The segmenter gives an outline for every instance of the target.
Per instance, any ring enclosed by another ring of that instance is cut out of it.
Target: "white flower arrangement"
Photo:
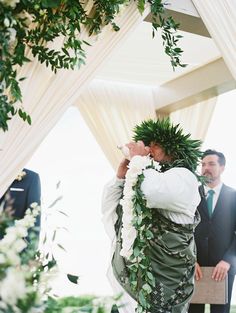
[[[44,312],[45,302],[45,294],[47,296],[48,286],[44,285],[45,275],[49,275],[54,265],[49,265],[50,262],[41,252],[37,251],[37,241],[31,238],[33,246],[31,251],[26,249],[30,249],[27,245],[26,237],[30,236],[29,229],[33,229],[37,217],[40,211],[40,208],[37,203],[33,203],[30,208],[26,211],[24,218],[19,220],[15,220],[14,225],[6,227],[4,236],[0,241],[0,312],[4,313],[11,312],[17,313],[30,312],[40,308],[40,312]]]
[[[11,306],[14,308],[16,305],[18,300],[24,298],[30,290],[32,286],[27,286],[27,280],[31,271],[30,266],[25,264],[21,264],[21,259],[19,255],[26,247],[28,245],[24,239],[28,234],[28,229],[32,227],[34,224],[36,217],[39,213],[39,206],[36,204],[32,204],[32,211],[29,209],[27,210],[24,218],[20,220],[16,220],[14,226],[11,226],[6,229],[6,234],[0,242],[0,267],[1,273],[5,273],[0,279],[0,308],[7,308],[7,306]]]
[[[7,6],[9,6],[13,8],[15,8],[16,4],[20,2],[20,0],[0,0],[1,3]]]
[[[27,210],[23,219],[14,221],[14,226],[12,226],[12,216],[3,211],[0,213],[6,215],[5,219],[7,222],[1,231],[0,235],[2,235],[2,230],[5,235],[0,241],[0,313],[54,313],[60,307],[60,312],[68,313],[85,311],[89,313],[100,313],[98,312],[110,313],[113,306],[120,297],[98,297],[92,296],[88,299],[81,297],[73,297],[57,298],[51,291],[51,284],[53,279],[58,272],[58,268],[52,254],[53,252],[53,242],[55,238],[55,231],[52,238],[45,235],[39,251],[37,249],[37,241],[32,240],[29,230],[35,230],[34,226],[36,218],[40,211],[40,207],[35,203]],[[78,276],[67,274],[69,280],[77,285]],[[31,239],[28,246],[26,242],[25,237]],[[50,206],[54,206],[58,199]],[[46,250],[44,245],[47,241]],[[32,248],[28,247],[33,243]],[[71,307],[67,302],[71,303]]]
[[[133,200],[135,195],[134,186],[136,185],[139,175],[141,175],[145,169],[149,167],[153,167],[157,170],[161,169],[159,163],[155,161],[148,156],[134,156],[131,160],[129,164],[129,168],[126,174],[126,176],[123,194],[123,198],[120,202],[123,208],[122,225],[121,237],[122,239],[122,248],[120,252],[120,255],[128,259],[130,258],[133,253],[133,244],[135,239],[137,235],[137,231],[133,224],[133,220],[135,215],[133,208]]]

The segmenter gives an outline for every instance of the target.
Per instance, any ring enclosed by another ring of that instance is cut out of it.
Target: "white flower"
[[[142,173],[142,170],[146,168],[147,166],[151,165],[152,161],[148,156],[141,156],[137,155],[133,157],[129,165],[130,170],[127,172],[129,172],[128,175],[135,173],[138,175]]]
[[[24,223],[19,223],[20,220],[16,220],[15,223],[15,230],[16,234],[18,237],[23,238],[27,236],[28,232],[27,226],[26,228],[23,224]]]
[[[10,264],[14,266],[18,266],[21,262],[21,260],[19,256],[16,252],[11,249],[9,249],[5,252],[5,256],[7,260]]]
[[[6,304],[0,300],[0,309],[6,310],[5,311],[7,310],[7,304]],[[0,311],[1,313],[1,310]],[[4,312],[4,311],[3,310],[3,312]]]
[[[16,235],[15,228],[11,227],[10,226],[7,230],[7,232],[3,239],[1,241],[0,245],[3,246],[5,245],[6,246],[10,247],[15,241],[17,237]],[[12,228],[12,232],[11,230]]]
[[[5,18],[4,19],[4,26],[8,28],[10,25],[10,21],[7,17]]]
[[[13,28],[9,28],[8,30],[10,34],[10,38],[9,41],[10,43],[14,43],[16,39],[16,30]],[[23,179],[21,178],[22,179],[17,179],[19,180]]]
[[[150,166],[155,168],[156,170],[160,169],[159,163],[154,161],[147,156],[134,156],[131,160],[129,164],[129,168],[126,174],[126,178],[123,192],[124,194],[123,199],[121,199],[120,203],[123,209],[122,224],[121,234],[122,242],[122,248],[120,252],[120,255],[128,259],[129,259],[133,252],[133,244],[135,239],[137,235],[137,231],[133,225],[134,212],[133,211],[133,199],[135,195],[133,188],[137,182],[138,176],[142,174],[143,170]]]
[[[4,5],[9,6],[13,8],[15,8],[16,4],[20,2],[20,0],[0,0],[0,3],[1,1]]]
[[[20,181],[26,176],[26,172],[24,171],[22,171],[17,175],[16,180]]]
[[[5,278],[0,284],[0,297],[2,301],[10,305],[14,305],[17,303],[18,299],[22,298],[26,295],[26,291],[25,280],[23,273],[18,270],[14,268],[11,267],[7,269],[7,273]]]
[[[38,203],[37,202],[33,202],[30,206],[33,210],[34,209],[38,208]]]
[[[27,246],[27,243],[22,239],[17,239],[12,247],[12,249],[18,253],[22,252]]]
[[[5,258],[4,254],[0,253],[0,265],[5,263],[6,262],[6,258]]]
[[[33,19],[33,16],[28,13],[28,12],[24,10],[22,11],[18,14],[17,13],[17,18],[25,20],[24,21],[24,25],[25,23],[27,27],[28,26],[32,23]]]

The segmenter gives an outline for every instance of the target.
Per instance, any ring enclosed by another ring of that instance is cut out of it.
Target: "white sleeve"
[[[194,216],[195,211],[198,204],[199,204],[200,198],[198,190],[198,183],[197,179],[193,173],[188,170],[184,168],[173,168],[163,173],[159,173],[153,169],[148,169],[144,171],[144,180],[141,186],[141,189],[147,201],[147,207],[151,208],[155,208],[167,210],[174,212],[184,213],[190,216]]]
[[[112,242],[114,242],[113,241],[115,237],[115,231],[114,226],[116,222],[117,218],[116,210],[117,206],[118,205],[122,195],[124,183],[125,180],[123,179],[114,178],[114,179],[109,182],[109,183],[105,185],[102,198],[102,220],[105,229]]]

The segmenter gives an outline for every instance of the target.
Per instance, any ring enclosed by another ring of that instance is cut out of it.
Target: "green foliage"
[[[84,312],[91,313],[105,313],[107,312],[106,307],[106,301],[111,301],[115,302],[115,299],[111,298],[99,298],[95,296],[90,295],[84,296],[74,297],[74,296],[59,298],[57,299],[53,298],[49,298],[47,302],[47,307],[44,312],[45,313],[60,313],[64,312],[64,309],[66,309],[71,313],[80,313]],[[115,303],[112,307],[111,313],[117,313],[116,307]],[[97,305],[93,302],[96,301],[99,300],[100,304]]]
[[[84,25],[89,35],[99,34],[104,26],[110,24],[115,32],[121,29],[113,20],[120,11],[122,5],[128,5],[132,2],[128,0],[112,0],[114,1],[100,0],[94,1],[92,13],[86,11],[83,5],[83,1],[73,0],[21,0],[16,4],[17,0],[8,1],[0,2],[0,128],[5,132],[8,128],[8,122],[14,115],[18,114],[20,118],[31,124],[31,119],[29,114],[19,104],[23,101],[21,90],[20,81],[26,79],[23,77],[18,77],[18,69],[26,63],[31,61],[27,56],[27,50],[31,50],[33,56],[50,68],[55,73],[60,69],[78,69],[85,64],[86,58],[84,47],[90,44],[80,38],[81,29]],[[182,50],[176,46],[180,36],[175,34],[179,26],[171,17],[165,17],[165,10],[163,2],[159,0],[137,0],[137,8],[142,15],[146,5],[150,5],[153,18],[152,22],[153,30],[153,36],[158,29],[162,30],[163,45],[166,53],[170,56],[172,67],[185,66],[180,61]],[[60,50],[55,50],[48,47],[48,43],[53,41],[60,36],[64,36],[65,39]]]
[[[148,247],[148,243],[153,236],[154,236],[151,230],[152,228],[152,214],[151,210],[147,208],[146,203],[140,188],[144,178],[144,174],[140,174],[138,177],[137,184],[133,187],[135,194],[132,201],[133,203],[133,213],[134,211],[133,225],[137,231],[137,235],[133,247],[133,253],[130,259],[131,263],[128,267],[130,276],[129,274],[130,285],[137,295],[138,301],[137,313],[145,313],[150,311],[151,305],[151,298],[152,288],[155,287],[155,279],[151,271],[151,261],[148,255],[147,251]]]
[[[193,172],[195,172],[201,156],[202,154],[200,150],[201,142],[200,140],[194,140],[190,139],[190,134],[184,135],[183,130],[179,124],[175,125],[172,124],[169,118],[163,118],[165,119],[149,120],[145,121],[138,125],[134,129],[134,141],[142,140],[144,144],[148,146],[153,142],[159,144],[164,150],[166,155],[171,156],[171,162],[166,162],[161,164],[161,170],[164,171],[171,167],[184,167],[188,169]]]

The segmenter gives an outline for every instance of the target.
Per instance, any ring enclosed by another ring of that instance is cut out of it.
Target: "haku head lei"
[[[197,166],[202,155],[200,148],[202,142],[199,140],[194,140],[190,139],[190,134],[184,134],[182,129],[179,124],[175,125],[172,124],[169,118],[162,118],[164,119],[151,120],[143,121],[140,125],[136,125],[134,129],[134,134],[133,138],[135,141],[142,140],[147,147],[152,143],[159,144],[164,151],[166,155],[171,157],[171,161],[167,163],[160,164],[163,172],[172,167],[184,167],[195,173]]]

